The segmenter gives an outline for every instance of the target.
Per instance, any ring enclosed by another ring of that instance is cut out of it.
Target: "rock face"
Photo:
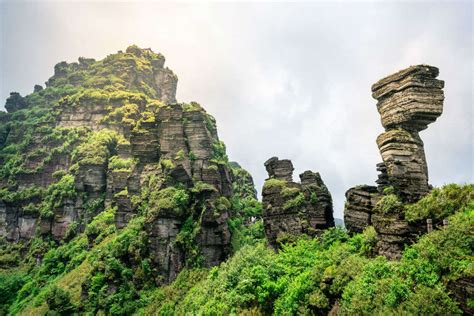
[[[245,177],[234,175],[228,162],[224,145],[218,138],[215,120],[197,103],[176,103],[177,76],[164,65],[164,57],[149,50],[131,46],[126,51],[110,55],[99,61],[80,57],[77,63],[61,62],[55,66],[54,75],[46,82],[46,88],[36,85],[33,93],[25,97],[12,92],[6,107],[9,113],[0,112],[0,236],[12,242],[34,238],[36,232],[52,236],[57,242],[67,237],[73,227],[81,231],[93,217],[106,208],[115,208],[115,226],[121,230],[140,212],[146,216],[148,221],[146,228],[152,260],[164,283],[171,281],[193,256],[199,256],[204,267],[214,266],[225,260],[230,251],[230,230],[227,224],[230,212],[228,199],[233,193],[233,187],[241,187],[237,181],[246,182],[246,191],[238,194],[256,193],[250,175],[239,167],[232,167],[233,172],[246,173]],[[187,249],[186,240],[177,240],[185,228],[192,224],[194,250]],[[49,191],[59,193],[56,201],[45,201]],[[41,115],[22,129],[21,121],[26,121],[33,115]],[[178,207],[172,205],[183,195],[187,204]],[[63,181],[65,173],[73,178],[67,184]],[[14,157],[11,153],[11,148],[20,148]]]
[[[291,161],[286,159],[284,160],[279,160],[278,157],[272,157],[264,163],[264,165],[270,178],[280,179],[289,182],[294,181],[292,177],[294,169]]]
[[[368,226],[372,225],[371,217],[372,213],[372,210],[376,204],[379,198],[377,187],[365,185],[361,185],[350,189],[346,192],[346,202],[344,218],[344,222],[347,229],[352,232],[359,233],[363,231]]]
[[[422,141],[419,135],[420,131],[425,129],[442,114],[444,97],[443,90],[444,82],[435,78],[440,74],[436,67],[425,65],[419,65],[410,67],[380,80],[372,86],[372,95],[377,101],[377,108],[381,116],[381,122],[386,131],[377,137],[377,142],[383,162],[376,165],[380,173],[377,181],[378,187],[362,186],[349,189],[346,193],[345,222],[347,228],[353,232],[359,232],[369,225],[373,225],[379,235],[378,252],[390,258],[398,258],[405,244],[413,241],[415,236],[425,232],[424,224],[412,224],[405,221],[401,210],[397,214],[383,215],[374,213],[378,202],[382,197],[386,188],[392,187],[396,196],[404,203],[416,202],[430,191],[431,187],[428,182],[428,170]]]
[[[271,157],[265,164],[269,177],[266,181],[262,190],[264,215],[263,216],[265,232],[268,240],[271,246],[276,249],[279,247],[279,242],[284,241],[294,235],[306,234],[310,236],[314,236],[326,229],[334,226],[332,199],[330,194],[319,174],[311,171],[306,171],[300,175],[300,183],[293,182],[292,177],[294,168],[290,160],[280,160],[276,157]]]
[[[410,67],[380,80],[372,86],[373,97],[378,101],[377,108],[381,116],[382,125],[387,130],[376,139],[385,166],[389,183],[405,201],[415,201],[429,192],[428,171],[422,140],[419,136],[418,132],[427,128],[427,125],[435,121],[442,113],[444,97],[443,91],[444,81],[435,79],[440,74],[436,67],[424,65]]]

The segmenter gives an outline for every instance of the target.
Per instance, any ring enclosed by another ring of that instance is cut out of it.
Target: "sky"
[[[292,160],[295,169],[294,178],[306,170],[319,171],[333,196],[335,217],[342,218],[346,190],[359,184],[373,184],[377,177],[375,166],[381,159],[375,140],[383,131],[375,101],[371,96],[371,85],[385,76],[412,65],[424,63],[439,67],[440,79],[445,81],[444,114],[420,134],[424,142],[431,184],[437,186],[449,183],[473,183],[473,76],[474,70],[473,1],[321,2],[123,2],[66,1],[60,2],[28,2],[0,0],[0,110],[11,91],[18,91],[23,95],[31,93],[35,84],[43,84],[53,73],[53,66],[60,61],[74,62],[80,56],[99,59],[133,44],[165,54],[167,66],[179,76],[177,99],[181,102],[197,101],[216,118],[220,139],[225,142],[230,159],[238,162],[253,175],[259,193],[267,176],[263,163],[272,156]]]

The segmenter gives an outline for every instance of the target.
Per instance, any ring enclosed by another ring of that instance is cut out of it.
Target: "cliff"
[[[147,256],[158,273],[157,282],[170,282],[182,268],[198,263],[207,268],[223,261],[230,253],[231,233],[227,222],[232,211],[229,199],[247,180],[254,186],[249,174],[242,180],[240,166],[231,166],[228,162],[225,146],[218,138],[215,119],[196,103],[176,103],[177,76],[164,66],[165,57],[150,50],[131,46],[125,51],[110,55],[99,61],[83,58],[74,63],[61,62],[54,67],[54,75],[46,83],[46,87],[35,86],[34,92],[24,97],[13,92],[6,102],[7,113],[0,114],[0,236],[11,242],[27,242],[36,238],[51,238],[58,243],[72,238],[84,231],[93,218],[106,210],[113,210],[115,227],[122,230],[133,218],[144,218],[142,225],[147,241]],[[89,237],[91,245],[96,236]]]

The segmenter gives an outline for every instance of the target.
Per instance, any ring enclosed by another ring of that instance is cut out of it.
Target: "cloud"
[[[254,175],[259,192],[266,176],[263,162],[272,156],[292,159],[296,169],[295,176],[307,169],[319,171],[333,195],[336,217],[342,217],[344,193],[348,188],[362,183],[373,184],[376,177],[375,164],[381,160],[375,140],[383,130],[369,86],[384,76],[413,64],[427,63],[440,67],[440,78],[446,81],[445,114],[421,134],[425,144],[431,182],[436,185],[452,182],[473,182],[472,76],[473,57],[472,2],[460,2],[391,2],[241,3],[103,3],[83,2],[61,3],[25,3],[1,2],[1,96],[4,100],[10,91],[30,93],[34,84],[43,82],[51,75],[55,63],[62,60],[73,61],[79,56],[102,58],[133,43],[162,52],[167,58],[167,65],[179,76],[178,99],[182,101],[199,101],[217,120],[220,137],[226,142],[231,159],[238,161]]]

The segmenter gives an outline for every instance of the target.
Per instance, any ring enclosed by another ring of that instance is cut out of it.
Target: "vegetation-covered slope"
[[[266,245],[260,221],[248,227],[238,225],[239,248],[232,257],[219,266],[209,269],[197,266],[185,268],[171,284],[159,287],[153,282],[153,273],[149,266],[143,232],[144,216],[138,216],[122,230],[115,229],[112,209],[100,214],[89,224],[84,232],[70,241],[48,251],[39,265],[23,260],[19,267],[1,271],[3,309],[13,314],[39,314],[53,311],[62,314],[96,312],[102,311],[112,315],[197,314],[210,315],[242,313],[287,315],[292,314],[326,314],[331,310],[341,315],[364,314],[461,314],[460,303],[472,311],[472,297],[464,297],[456,284],[473,278],[472,250],[474,243],[472,232],[474,222],[473,185],[463,187],[450,185],[435,191],[419,202],[408,207],[410,212],[416,209],[421,213],[431,209],[430,200],[438,199],[437,204],[450,204],[449,225],[422,236],[415,244],[406,248],[400,261],[390,261],[383,257],[374,255],[373,249],[377,240],[374,229],[369,227],[363,233],[350,236],[341,228],[330,229],[321,238],[300,237],[293,242],[282,246],[282,250],[277,254]],[[245,215],[258,214],[258,204],[246,203]],[[462,192],[470,192],[466,199],[452,199]],[[106,281],[113,279],[114,291],[110,290],[111,284]],[[137,267],[129,262],[134,260],[141,262]],[[17,251],[4,245],[4,251]]]

